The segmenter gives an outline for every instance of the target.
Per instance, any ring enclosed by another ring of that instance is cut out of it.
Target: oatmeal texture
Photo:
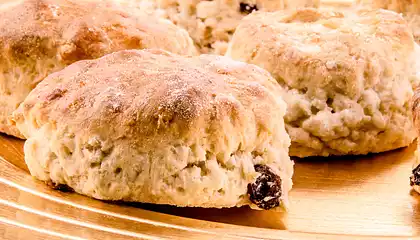
[[[414,40],[406,21],[398,14],[385,10],[364,10],[345,13],[307,8],[294,11],[286,11],[270,13],[254,13],[244,19],[237,29],[230,44],[226,55],[238,60],[255,64],[269,71],[282,87],[282,96],[288,105],[288,109],[285,118],[286,127],[292,142],[289,155],[301,157],[376,153],[407,146],[415,139],[416,133],[411,120],[412,114],[410,103],[414,88],[419,84],[419,66],[420,50]]]
[[[271,191],[269,196],[279,203],[263,209],[280,209],[287,206],[288,193],[292,186],[293,163],[288,156],[290,139],[286,132],[283,119],[287,106],[278,93],[280,88],[268,72],[256,66],[232,60],[223,56],[207,55],[196,57],[183,57],[160,50],[126,50],[107,55],[96,60],[79,61],[60,71],[50,75],[35,88],[13,114],[13,121],[28,140],[24,143],[25,160],[33,176],[56,186],[67,185],[79,193],[100,199],[134,201],[182,206],[225,207],[248,205],[257,209],[261,209],[251,201],[247,193],[247,185],[255,182],[261,174],[254,166],[260,165],[270,169],[271,177],[277,179],[277,192]]]
[[[284,0],[216,0],[212,1],[200,0],[194,0],[190,1],[184,0],[157,0],[157,7],[165,10],[169,19],[178,25],[186,29],[202,53],[212,53],[224,55],[229,42],[237,26],[243,17],[254,11],[272,11],[302,7],[319,7],[319,0],[298,0],[294,1]]]

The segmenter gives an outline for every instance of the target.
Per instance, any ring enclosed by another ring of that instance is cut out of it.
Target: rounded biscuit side
[[[286,111],[286,105],[276,92],[280,88],[266,71],[256,66],[234,61],[226,57],[207,55],[196,57],[183,57],[159,50],[133,51],[117,52],[95,60],[81,61],[49,76],[34,89],[14,114],[16,125],[28,139],[25,145],[25,159],[32,174],[41,180],[70,186],[77,192],[100,199],[134,201],[182,206],[223,207],[254,205],[248,197],[247,186],[262,175],[255,170],[254,165],[262,164],[266,166],[281,179],[281,207],[287,206],[287,195],[292,186],[293,163],[288,156],[289,138],[285,130],[283,118]]]

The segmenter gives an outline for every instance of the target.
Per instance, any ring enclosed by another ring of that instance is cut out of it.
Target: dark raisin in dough
[[[412,175],[410,177],[410,184],[411,186],[416,185],[420,185],[420,163],[417,167],[412,170]]]
[[[268,166],[262,165],[254,165],[255,170],[261,174],[254,183],[250,183],[247,187],[248,189],[248,193],[250,200],[260,208],[267,210],[276,207],[280,205],[280,198],[282,193],[281,186],[282,181],[279,176],[272,172]]]
[[[240,12],[245,14],[249,14],[253,12],[254,10],[257,11],[258,9],[256,5],[250,5],[246,3],[240,3]]]

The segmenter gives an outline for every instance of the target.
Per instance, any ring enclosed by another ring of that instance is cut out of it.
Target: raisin
[[[410,186],[416,185],[420,185],[420,163],[417,167],[412,170],[412,175],[410,177]]]
[[[249,14],[253,12],[254,10],[257,11],[258,9],[256,5],[250,5],[246,3],[240,3],[240,12],[242,13]]]
[[[255,165],[254,167],[257,172],[261,174],[254,183],[249,183],[247,187],[249,199],[260,208],[267,210],[276,207],[280,205],[280,198],[282,193],[281,186],[282,181],[280,177],[271,171],[270,167],[263,165]]]

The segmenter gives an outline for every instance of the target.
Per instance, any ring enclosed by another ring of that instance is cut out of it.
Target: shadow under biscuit
[[[178,207],[166,205],[145,204],[137,203],[121,203],[121,204],[158,212],[179,216],[184,217],[203,220],[245,226],[283,230],[287,229],[283,220],[287,213],[283,212],[265,211],[253,210],[246,206],[244,207],[238,207],[218,209],[214,208],[184,207]]]

